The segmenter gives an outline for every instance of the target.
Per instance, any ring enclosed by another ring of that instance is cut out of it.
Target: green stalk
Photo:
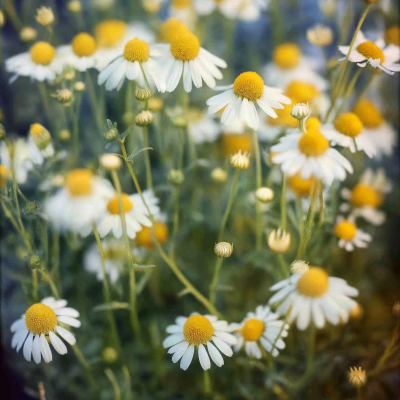
[[[253,143],[255,155],[256,163],[256,179],[257,189],[262,186],[262,170],[261,157],[259,143],[257,133],[254,129],[253,131]],[[262,221],[261,206],[260,202],[256,199],[256,249],[259,250],[262,248]]]
[[[285,174],[283,174],[282,187],[281,196],[281,200],[280,204],[281,208],[281,227],[282,231],[286,231],[287,226],[287,222],[286,203],[286,178]]]
[[[149,151],[145,150],[144,154],[145,158],[146,176],[146,181],[147,189],[152,190],[153,188],[152,176],[151,171],[151,167]],[[148,148],[148,128],[147,126],[143,126],[143,136],[144,148]]]
[[[354,75],[348,86],[346,91],[343,97],[343,100],[340,106],[335,115],[335,119],[340,115],[349,97],[353,91],[357,81],[363,69],[361,68],[360,67]]]
[[[211,303],[215,305],[216,294],[216,290],[218,282],[220,270],[223,262],[223,258],[218,256],[214,271],[214,273],[212,281],[210,285],[210,293],[209,298]]]
[[[315,354],[316,338],[316,329],[313,323],[311,322],[309,326],[309,331],[308,348],[306,362],[306,373],[308,373],[313,370]]]
[[[96,122],[98,131],[100,136],[103,129],[103,120],[102,116],[103,112],[99,108],[97,100],[97,96],[95,90],[94,84],[89,70],[86,70],[86,79],[88,91],[89,93],[90,101],[92,112]]]
[[[91,367],[84,356],[77,344],[71,346],[78,360],[85,370],[87,375],[88,380],[92,391],[96,391],[96,386],[95,381],[94,381]]]

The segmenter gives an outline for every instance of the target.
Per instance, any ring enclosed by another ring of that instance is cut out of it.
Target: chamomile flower
[[[350,217],[347,219],[341,216],[339,216],[336,223],[334,227],[334,234],[339,240],[338,244],[340,248],[344,248],[345,250],[350,252],[353,251],[355,247],[364,248],[368,247],[368,243],[372,240],[372,236],[357,228],[355,222],[354,217]]]
[[[67,353],[67,348],[59,336],[72,346],[76,343],[76,338],[66,329],[61,325],[65,324],[74,327],[78,328],[82,325],[78,319],[80,313],[73,308],[67,307],[67,300],[56,300],[52,297],[48,297],[39,302],[29,307],[24,315],[12,324],[10,329],[13,334],[12,343],[12,348],[15,348],[18,353],[23,346],[23,357],[30,362],[32,358],[38,365],[41,361],[41,357],[47,363],[52,362],[52,353],[49,342],[59,354],[63,355]]]
[[[154,229],[155,238],[161,245],[167,242],[169,237],[169,232],[167,224],[167,216],[163,212],[155,216]],[[147,226],[143,226],[141,230],[137,234],[135,240],[136,243],[139,248],[146,249],[154,249],[153,234],[153,229]]]
[[[149,46],[145,41],[135,38],[126,43],[124,48],[121,52],[119,56],[100,72],[98,79],[98,84],[101,85],[105,82],[105,86],[106,90],[120,89],[125,79],[136,81],[139,86],[143,88],[149,87],[154,91],[157,87],[157,91],[163,92],[167,89],[163,78],[162,80],[160,69],[155,60],[154,56],[160,54],[154,46]]]
[[[194,9],[192,0],[171,0],[170,4],[169,13],[170,17],[175,18],[185,23],[189,28],[194,28],[197,20],[196,10]]]
[[[231,125],[241,122],[253,129],[257,130],[259,127],[259,117],[256,105],[260,107],[265,114],[276,119],[277,115],[273,108],[282,109],[284,104],[290,104],[291,102],[289,98],[283,95],[281,90],[266,86],[262,78],[256,72],[244,72],[237,77],[232,85],[220,88],[224,92],[207,100],[208,109],[209,114],[213,114],[226,107],[222,115],[221,120],[222,124]]]
[[[175,324],[167,327],[166,332],[172,334],[163,341],[163,348],[169,348],[168,353],[173,355],[171,360],[175,363],[180,360],[180,368],[186,370],[191,364],[195,350],[198,349],[198,356],[201,367],[205,370],[211,369],[210,358],[219,367],[225,364],[221,353],[229,357],[233,356],[233,352],[230,346],[235,345],[238,340],[230,333],[230,328],[226,321],[219,321],[216,316],[208,315],[202,315],[195,313],[188,317],[176,317]]]
[[[372,144],[376,152],[376,158],[379,160],[384,155],[388,156],[392,154],[397,142],[397,136],[396,132],[393,128],[384,118],[372,101],[365,99],[361,99],[357,103],[353,111],[359,118],[362,122],[364,127],[364,134]]]
[[[269,307],[259,305],[254,312],[247,313],[246,317],[240,324],[234,323],[229,325],[237,339],[237,343],[234,347],[235,352],[238,352],[243,346],[248,356],[260,359],[262,356],[262,351],[260,347],[264,348],[267,352],[272,353],[273,357],[279,356],[279,350],[285,349],[285,344],[282,338],[287,337],[288,333],[289,325],[284,323],[284,321],[278,320],[279,316],[271,311]]]
[[[384,196],[391,191],[392,186],[390,182],[389,183],[382,168],[375,172],[371,169],[367,169],[361,177],[358,183],[350,190],[346,188],[342,189],[341,194],[344,199],[348,201],[348,202],[341,205],[340,210],[343,212],[350,212],[355,217],[360,216],[369,222],[375,225],[381,225],[385,220],[385,213],[379,209],[384,201]]]
[[[400,48],[393,44],[386,46],[385,41],[381,38],[374,42],[368,40],[361,31],[357,35],[352,49],[349,55],[350,46],[339,46],[339,51],[346,56],[349,54],[348,61],[355,63],[360,67],[364,67],[368,64],[375,68],[380,69],[386,73],[392,75],[396,72],[400,72],[400,64],[396,64],[400,59]],[[343,60],[347,57],[345,57],[339,60]]]
[[[5,63],[6,71],[13,74],[10,80],[10,83],[14,82],[19,76],[26,76],[34,80],[41,82],[46,81],[53,81],[56,77],[56,75],[61,73],[63,68],[63,64],[58,51],[50,43],[43,41],[39,41],[32,45],[28,52],[17,55],[7,59]]]
[[[338,116],[333,124],[327,124],[321,127],[321,131],[327,139],[331,141],[333,145],[337,145],[348,148],[353,153],[357,151],[364,151],[370,159],[375,156],[376,152],[375,147],[369,137],[365,132],[362,121],[360,119],[355,113],[350,112],[344,113]]]
[[[30,153],[30,158],[34,164],[42,164],[45,158],[52,157],[54,154],[54,148],[51,142],[51,136],[49,132],[45,127],[37,123],[35,123],[30,126],[29,133],[28,142]]]
[[[166,91],[170,92],[174,91],[182,78],[185,92],[191,92],[192,88],[192,81],[196,88],[201,88],[203,80],[209,87],[214,88],[216,84],[215,79],[222,79],[222,74],[219,68],[227,68],[226,62],[218,57],[212,54],[200,46],[200,42],[196,35],[187,30],[187,31],[182,30],[180,34],[172,37],[169,44],[160,44],[155,47],[159,57],[159,62],[165,64]]]
[[[291,323],[296,321],[298,330],[305,330],[312,321],[317,328],[323,328],[326,320],[335,326],[342,321],[347,323],[351,310],[358,304],[351,297],[358,296],[358,290],[348,285],[346,281],[342,279],[333,277],[329,277],[325,270],[319,267],[311,267],[308,271],[302,274],[296,273],[289,278],[277,283],[270,288],[271,291],[276,292],[269,301],[269,305],[278,303],[277,312],[280,315],[284,315],[289,311],[288,322]]]
[[[281,139],[279,144],[272,146],[271,151],[279,153],[272,157],[273,163],[280,164],[281,170],[289,176],[299,173],[302,179],[307,179],[313,176],[322,180],[326,186],[330,186],[334,179],[342,181],[346,178],[346,172],[352,173],[353,169],[349,161],[335,149],[331,147],[328,139],[317,129],[310,129],[305,133],[298,132],[289,134]]]
[[[151,227],[151,222],[147,209],[139,194],[128,195],[124,193],[122,195],[123,210],[125,215],[127,232],[129,238],[134,239],[136,235],[142,228],[144,226]],[[114,237],[122,238],[122,225],[121,221],[118,194],[114,192],[112,196],[109,197],[105,208],[99,217],[96,222],[97,228],[101,238],[107,236],[111,231]],[[143,194],[145,200],[150,209],[152,215],[158,214],[160,210],[158,206],[159,200],[152,191],[144,191]],[[83,235],[88,235],[91,231],[90,225]]]
[[[195,143],[198,144],[205,142],[215,142],[218,138],[221,131],[220,127],[208,113],[204,112],[197,108],[190,108],[188,114],[188,129],[189,133],[192,137]]]
[[[61,230],[65,230],[85,234],[92,226],[104,213],[107,206],[107,200],[115,194],[111,184],[108,180],[95,176],[92,171],[85,169],[75,169],[68,172],[66,175],[63,187],[46,201],[44,210],[50,222],[57,228]]]
[[[277,46],[274,51],[272,62],[264,67],[262,74],[267,84],[277,86],[282,89],[286,88],[288,84],[293,81],[301,81],[314,86],[318,90],[322,92],[328,88],[328,84],[326,80],[315,71],[317,68],[317,64],[311,59],[306,57],[302,54],[301,49],[294,43],[288,42]]]

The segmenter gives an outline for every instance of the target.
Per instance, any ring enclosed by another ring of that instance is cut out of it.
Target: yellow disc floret
[[[37,137],[38,136],[42,133],[45,128],[40,124],[38,123],[33,123],[35,124],[31,124],[30,128],[30,132],[33,136]]]
[[[241,331],[241,333],[243,337],[246,341],[256,341],[260,339],[264,331],[265,325],[265,324],[262,320],[256,319],[250,319],[245,322],[245,323]]]
[[[259,99],[262,97],[264,90],[264,82],[262,78],[258,74],[254,72],[244,72],[237,77],[234,82],[233,87],[234,93],[239,97],[248,99],[250,101],[254,101]]]
[[[149,227],[143,227],[141,231],[138,232],[135,239],[138,246],[149,248],[153,248],[153,240],[152,229]],[[160,244],[164,244],[168,239],[169,233],[167,225],[161,222],[155,222],[154,225],[155,232],[155,236],[157,240]]]
[[[400,46],[400,27],[398,26],[393,26],[389,28],[388,28],[385,33],[385,41],[387,45],[392,44],[398,46]]]
[[[180,9],[188,8],[192,6],[192,0],[172,0],[171,4],[173,8]]]
[[[97,45],[94,37],[87,33],[78,33],[73,39],[71,43],[72,49],[75,55],[79,57],[88,57],[94,54],[97,49]]]
[[[197,36],[192,33],[188,31],[182,31],[180,35],[174,36],[171,41],[170,47],[172,55],[177,59],[184,61],[189,61],[194,59],[198,56],[200,49],[200,44]]]
[[[312,176],[308,179],[304,179],[302,178],[300,173],[295,174],[297,175],[289,176],[288,179],[288,185],[293,192],[300,197],[308,197],[310,194],[312,189],[315,190],[317,186],[318,182],[318,180],[316,177]]]
[[[127,27],[125,22],[121,20],[116,19],[112,19],[101,22],[97,24],[94,30],[95,37],[96,41],[100,47],[112,48],[118,45],[122,40],[126,32]]]
[[[296,288],[298,292],[304,296],[317,298],[322,296],[328,291],[329,287],[329,279],[328,275],[322,268],[316,267],[312,267],[301,276],[297,282]]]
[[[190,32],[189,31],[187,27],[183,22],[176,18],[169,18],[168,20],[161,25],[160,32],[160,37],[162,41],[166,43],[170,43],[175,37],[179,37],[182,33]]]
[[[356,232],[357,228],[355,224],[347,220],[346,220],[339,222],[334,228],[334,232],[337,237],[346,241],[350,241],[354,239]]]
[[[318,89],[313,85],[303,81],[299,80],[293,80],[287,87],[285,93],[288,97],[295,98],[297,103],[308,103],[314,98],[320,95]]]
[[[186,340],[190,345],[197,345],[204,344],[211,340],[212,336],[214,332],[214,329],[210,321],[206,317],[199,315],[191,315],[186,321],[183,328],[183,333]]]
[[[353,206],[358,207],[366,207],[379,208],[383,201],[383,196],[372,187],[368,185],[363,183],[358,183],[353,189],[351,193],[350,202]]]
[[[150,49],[148,45],[145,41],[135,38],[126,43],[123,54],[125,59],[131,62],[135,62],[136,61],[140,62],[144,62],[148,60],[150,56]]]
[[[26,312],[25,317],[25,322],[27,327],[29,331],[36,335],[47,334],[52,331],[53,331],[57,324],[57,317],[53,309],[47,305],[40,303],[32,305]]]
[[[292,69],[298,66],[300,62],[301,52],[300,48],[296,44],[292,43],[284,43],[276,47],[274,51],[273,56],[274,63],[280,67],[286,69]]]
[[[92,190],[93,172],[87,169],[76,169],[67,173],[65,179],[65,185],[69,193],[72,197],[85,196],[91,194]]]
[[[381,64],[385,61],[385,57],[383,52],[377,45],[370,41],[365,41],[357,46],[357,51],[361,54],[368,59],[372,57],[373,60],[380,59],[380,64]]]
[[[114,215],[118,215],[120,214],[119,201],[119,197],[120,196],[116,195],[107,203],[107,208],[110,213]],[[133,208],[133,204],[129,198],[126,194],[121,194],[123,207],[124,214],[128,212]]]
[[[373,103],[373,102],[367,99],[360,99],[357,103],[353,111],[360,119],[365,126],[366,127],[371,129],[378,128],[384,122],[384,118],[380,112]]]
[[[321,124],[320,120],[316,117],[311,117],[306,120],[306,129],[309,130],[320,130],[321,126]]]
[[[326,152],[330,148],[329,142],[321,133],[315,130],[309,130],[303,134],[299,140],[298,145],[298,149],[304,154],[309,157],[316,157],[320,156]]]
[[[54,47],[50,44],[46,42],[41,41],[34,44],[30,49],[30,54],[32,61],[36,64],[43,65],[47,65],[51,63],[55,56],[55,51]]]
[[[350,113],[345,113],[340,115],[335,121],[334,125],[337,131],[347,136],[351,137],[355,137],[361,134],[363,129],[363,124],[359,117],[354,113],[348,112]]]

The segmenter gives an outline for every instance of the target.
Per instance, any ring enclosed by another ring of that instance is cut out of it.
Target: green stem
[[[340,115],[349,97],[353,91],[357,81],[363,69],[361,68],[360,67],[354,75],[351,81],[348,86],[346,91],[343,97],[343,100],[335,115],[335,119]]]
[[[279,263],[280,264],[283,275],[285,278],[289,278],[290,276],[289,270],[287,266],[286,262],[282,253],[278,253],[277,256]]]
[[[211,384],[211,380],[210,375],[208,370],[204,370],[204,391],[205,395],[209,396],[210,395],[212,391]]]
[[[99,131],[99,135],[101,135],[103,129],[103,125],[102,110],[100,110],[98,104],[95,89],[91,75],[89,70],[86,70],[86,78],[87,86],[89,94],[91,107],[92,108],[92,112],[96,122],[98,131]]]
[[[253,144],[256,162],[256,179],[257,189],[262,186],[262,170],[261,157],[259,143],[257,133],[254,129],[253,132]],[[262,222],[261,205],[259,201],[256,201],[256,249],[259,250],[262,248]]]
[[[283,174],[282,183],[281,200],[280,204],[281,208],[281,227],[282,231],[286,231],[287,226],[287,222],[286,203],[286,178],[285,174]]]
[[[38,298],[38,284],[37,273],[37,269],[32,269],[32,282],[33,290],[32,288],[33,297],[33,301],[36,302],[37,302]]]
[[[145,158],[146,175],[146,179],[147,189],[152,190],[153,186],[152,178],[151,169],[150,157],[149,150],[145,150],[144,154]],[[147,126],[143,126],[143,136],[144,148],[148,148],[148,128]]]
[[[228,219],[232,206],[236,192],[238,183],[240,169],[236,169],[234,178],[231,190],[230,196],[227,207],[225,211],[221,225],[219,232],[218,239],[219,243],[222,239],[224,234],[226,223]]]
[[[41,94],[43,105],[48,123],[49,123],[53,132],[56,130],[56,125],[58,125],[54,122],[55,120],[50,109],[46,87],[46,86],[45,82],[39,82],[38,80],[38,86],[40,94]]]
[[[47,271],[43,270],[36,270],[39,271],[41,273],[42,277],[49,285],[53,295],[55,299],[60,299],[59,291],[58,290],[51,276]]]
[[[107,369],[104,371],[112,386],[114,391],[114,396],[115,400],[120,400],[121,398],[121,392],[117,379],[116,379],[114,374],[111,369]]]
[[[212,281],[210,285],[210,296],[209,296],[211,304],[215,304],[216,295],[216,291],[219,277],[220,270],[223,262],[223,258],[218,257],[216,263],[214,271],[214,273]]]
[[[113,170],[111,173],[114,184],[117,192],[119,208],[120,215],[122,227],[123,235],[125,243],[128,261],[129,274],[130,302],[130,309],[131,325],[136,338],[139,339],[140,337],[140,327],[137,312],[137,298],[135,276],[135,272],[133,262],[132,251],[130,246],[129,239],[127,232],[125,212],[124,210],[121,185],[118,176],[117,171]]]
[[[319,199],[320,206],[319,223],[320,227],[323,224],[324,220],[325,209],[324,205],[323,190],[323,184],[324,183],[320,182]]]
[[[102,268],[103,280],[102,278],[103,284],[103,291],[105,302],[108,306],[111,302],[111,295],[105,264],[106,261],[104,251],[102,246],[101,239],[95,224],[93,224],[93,230],[96,241],[100,255]],[[114,345],[120,356],[122,353],[122,351],[115,320],[112,310],[107,309],[107,316],[110,326],[112,337],[113,337]]]
[[[316,329],[313,323],[311,322],[309,326],[309,334],[308,347],[306,363],[306,373],[308,373],[313,370],[315,354],[316,338]]]
[[[173,190],[174,196],[174,209],[173,224],[172,239],[171,241],[170,256],[173,260],[174,258],[175,245],[179,226],[179,202],[180,186],[175,186]]]
[[[78,360],[86,371],[87,377],[92,391],[95,391],[96,386],[95,381],[94,381],[92,372],[91,367],[84,356],[77,344],[71,346]]]
[[[378,73],[374,70],[373,70],[367,82],[363,88],[358,95],[355,102],[356,105],[358,101],[363,98],[366,92],[372,83],[374,79],[374,78],[377,74]]]

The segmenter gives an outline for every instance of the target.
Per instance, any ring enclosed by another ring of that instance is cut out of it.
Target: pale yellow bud
[[[274,199],[274,191],[269,188],[265,187],[261,187],[256,190],[256,197],[259,201],[263,203],[267,203]]]
[[[162,110],[163,108],[163,101],[161,98],[157,97],[151,97],[148,102],[149,110],[154,112],[158,112]]]
[[[249,167],[250,163],[249,154],[247,153],[242,154],[240,149],[239,152],[233,155],[230,159],[230,163],[235,169],[239,169],[241,170],[246,169]]]
[[[30,42],[35,40],[37,36],[37,32],[34,28],[30,27],[23,27],[20,32],[19,34],[20,38],[23,42]]]
[[[60,139],[64,142],[68,142],[70,140],[71,136],[71,132],[68,129],[64,129],[60,131],[59,135]]]
[[[215,168],[211,173],[211,177],[213,181],[218,183],[222,183],[226,182],[228,175],[228,173],[224,170],[221,168]]]
[[[122,161],[120,157],[114,154],[103,154],[100,158],[100,163],[103,168],[109,171],[118,170],[122,165]]]
[[[304,274],[304,273],[309,271],[309,266],[307,262],[300,260],[295,260],[292,264],[290,270],[292,274],[296,274],[294,273],[300,274]]]
[[[158,13],[161,7],[161,0],[143,0],[143,7],[146,12],[153,14]]]
[[[360,304],[357,303],[355,307],[350,311],[349,315],[350,319],[357,320],[361,319],[364,313],[364,311]]]
[[[83,92],[85,90],[86,86],[84,82],[80,81],[79,81],[74,84],[74,90],[78,92]]]
[[[153,121],[153,116],[151,112],[147,110],[144,110],[137,115],[135,121],[137,126],[146,126],[150,125]]]
[[[360,366],[357,370],[357,367],[351,367],[349,373],[349,381],[352,385],[356,387],[360,387],[365,385],[367,379],[365,370],[363,370]]]
[[[286,252],[289,248],[291,241],[291,237],[289,233],[278,228],[271,232],[269,236],[268,237],[268,245],[271,250],[276,253],[282,253]]]
[[[118,353],[115,349],[111,347],[108,347],[103,350],[102,357],[104,361],[105,362],[110,364],[115,362],[118,358]]]
[[[310,43],[316,46],[323,47],[330,45],[333,41],[333,32],[331,28],[327,26],[325,26],[321,24],[318,24],[312,28],[307,30],[307,38]]]
[[[231,244],[227,242],[220,242],[216,244],[214,248],[214,251],[217,256],[221,258],[225,258],[230,257],[233,251],[233,244]]]
[[[80,1],[78,0],[72,0],[67,3],[67,9],[72,13],[77,13],[81,12],[82,8],[82,5]]]
[[[0,27],[2,27],[4,25],[5,21],[4,13],[0,10]]]
[[[151,90],[147,88],[142,88],[138,86],[136,86],[135,91],[135,96],[137,100],[141,101],[148,100],[150,97],[151,99],[152,94]]]
[[[44,150],[51,142],[51,135],[49,131],[42,125],[38,123],[35,123],[30,126],[30,131],[29,131],[32,137],[35,144],[39,150]]]
[[[37,11],[36,16],[36,20],[40,25],[44,26],[48,26],[54,23],[54,14],[51,8],[43,6],[41,6]]]

